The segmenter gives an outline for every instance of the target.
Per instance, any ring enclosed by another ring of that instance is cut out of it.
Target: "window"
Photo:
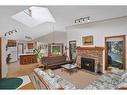
[[[71,60],[76,60],[76,41],[69,41],[69,45],[70,57]]]
[[[32,43],[28,43],[27,46],[28,44],[28,49],[33,49],[34,48],[34,44]]]
[[[63,55],[63,44],[61,43],[51,43],[53,44],[49,44],[48,47],[48,54],[52,56],[53,55]]]

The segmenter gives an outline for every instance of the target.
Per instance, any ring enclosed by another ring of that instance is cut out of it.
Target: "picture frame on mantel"
[[[93,36],[84,36],[83,38],[82,36],[82,41],[83,45],[93,45]]]

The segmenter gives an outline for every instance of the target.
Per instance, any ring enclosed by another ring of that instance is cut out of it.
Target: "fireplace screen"
[[[81,58],[81,68],[84,69],[94,72],[95,72],[95,59],[85,58]]]

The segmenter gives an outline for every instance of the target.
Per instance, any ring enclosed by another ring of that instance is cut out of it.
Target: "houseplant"
[[[43,55],[43,51],[41,47],[37,47],[39,48],[35,48],[34,51],[35,54],[37,58],[37,61],[40,62],[44,54]]]

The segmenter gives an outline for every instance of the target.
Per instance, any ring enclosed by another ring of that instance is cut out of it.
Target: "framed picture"
[[[93,36],[84,36],[86,37],[82,37],[83,46],[84,45],[93,45]]]

